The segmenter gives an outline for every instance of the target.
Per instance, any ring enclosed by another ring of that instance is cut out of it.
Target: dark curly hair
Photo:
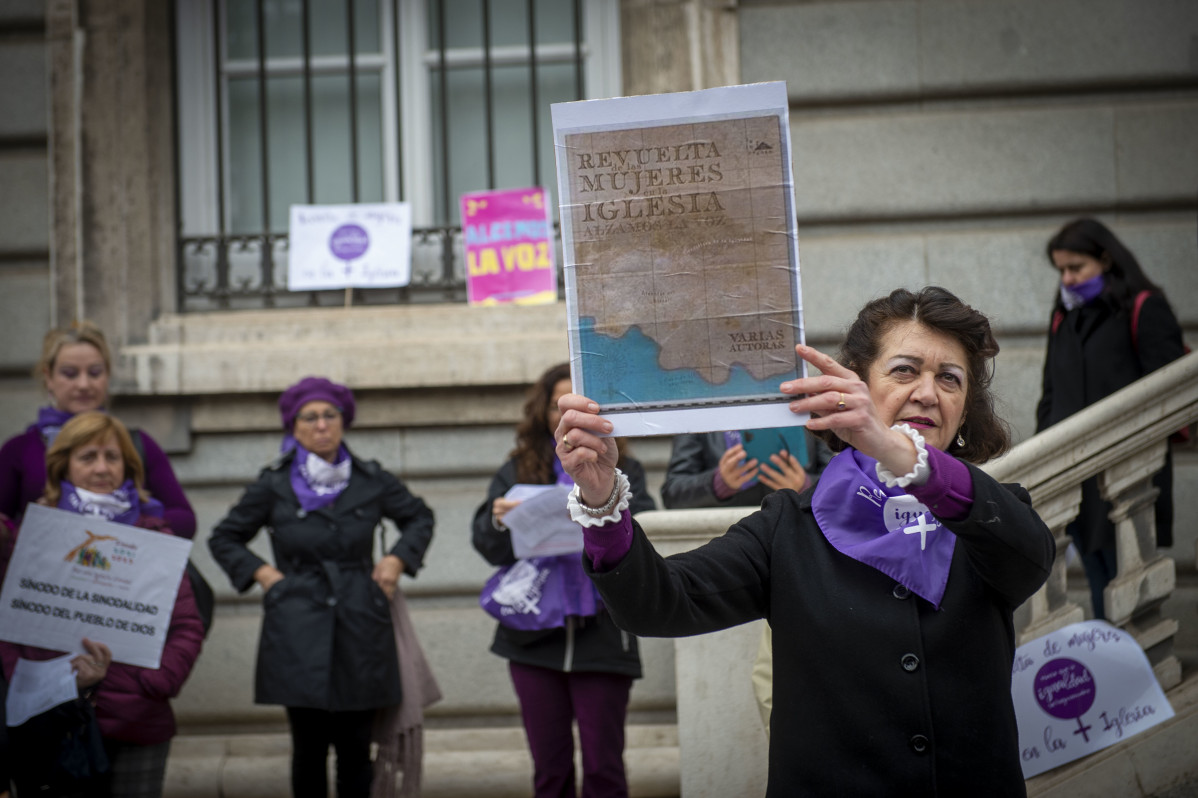
[[[521,419],[516,428],[516,446],[508,455],[516,461],[517,480],[529,484],[549,484],[555,481],[554,466],[556,441],[548,427],[548,418],[553,391],[558,382],[571,379],[569,363],[561,363],[548,369],[529,389],[524,405]],[[623,439],[617,439],[621,462],[625,453],[625,445]]]
[[[838,355],[838,361],[868,383],[870,368],[880,354],[884,337],[891,328],[904,322],[915,321],[931,329],[947,335],[961,344],[967,355],[968,379],[964,418],[960,433],[966,444],[958,447],[954,438],[948,449],[956,457],[975,464],[983,463],[1005,452],[1011,445],[1009,425],[995,413],[991,383],[994,371],[993,361],[999,350],[987,318],[942,287],[928,286],[916,293],[901,288],[866,304],[849,330]],[[820,435],[834,451],[843,450],[847,445],[830,431],[823,431]]]

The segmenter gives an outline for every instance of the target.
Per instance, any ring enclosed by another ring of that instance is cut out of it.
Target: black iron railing
[[[299,0],[298,42],[294,56],[271,56],[268,52],[268,0],[251,0],[241,29],[229,30],[228,0],[212,0],[213,123],[212,221],[200,224],[201,234],[185,223],[177,241],[178,310],[183,311],[343,304],[345,291],[289,292],[286,287],[288,237],[281,229],[280,210],[292,203],[309,204],[388,201],[361,185],[365,165],[359,147],[361,76],[391,68],[395,90],[392,128],[402,144],[405,125],[430,124],[436,132],[431,141],[436,220],[440,225],[413,230],[411,284],[399,289],[356,289],[350,297],[355,304],[465,301],[466,292],[460,228],[450,222],[456,218],[454,194],[462,188],[451,183],[449,75],[458,69],[481,70],[485,131],[479,188],[496,188],[496,163],[505,144],[497,138],[493,71],[521,60],[527,64],[530,124],[531,172],[525,185],[542,185],[540,122],[549,110],[541,99],[539,69],[546,62],[573,64],[573,99],[583,98],[583,0],[569,2],[573,15],[572,44],[544,43],[537,38],[537,0],[525,0],[527,52],[492,47],[492,0],[479,0],[482,39],[477,45],[450,45],[445,2],[428,2],[437,22],[431,33],[429,75],[441,91],[424,119],[403,119],[400,0],[388,0],[392,24],[381,35],[390,37],[389,46],[365,53],[356,37],[361,6],[353,0],[345,0],[345,53],[337,56],[313,55],[311,0]],[[313,81],[316,74],[343,78],[349,124],[348,149],[350,179],[347,196],[326,197],[316,179],[319,160],[332,156],[314,134]],[[286,130],[288,119],[271,119],[272,79],[298,79],[302,107],[303,153],[295,165],[306,173],[293,198],[275,190],[280,164],[272,163],[272,130]],[[242,139],[240,159],[231,156],[229,88],[232,78],[254,86],[257,94],[252,111],[254,137]],[[404,148],[398,145],[392,182],[404,200]],[[239,196],[232,181],[234,174],[256,178],[258,188]],[[226,50],[230,34],[255,43],[232,58]],[[394,62],[385,64],[385,51]]]
[[[288,242],[287,235],[252,235],[181,237],[179,247],[181,312],[194,312],[215,310],[310,306],[334,306],[346,304],[345,290],[291,292],[286,289]],[[365,288],[352,290],[351,301],[356,305],[439,303],[465,302],[467,294],[461,228],[445,226],[414,229],[412,244],[412,278],[409,285],[401,288]],[[560,230],[555,224],[559,296],[564,296],[564,282],[562,278]],[[270,279],[262,279],[269,269]]]

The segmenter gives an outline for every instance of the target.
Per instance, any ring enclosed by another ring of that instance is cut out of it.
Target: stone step
[[[289,795],[290,740],[285,730],[253,733],[217,734],[180,734],[174,739],[167,770],[165,798],[285,798]],[[495,728],[435,728],[426,730],[422,796],[429,798],[526,798],[531,792],[532,768],[522,728],[512,727]],[[631,798],[678,798],[680,790],[679,759],[677,728],[670,724],[634,724],[628,726],[625,756]],[[330,755],[329,784],[334,785],[334,757]]]

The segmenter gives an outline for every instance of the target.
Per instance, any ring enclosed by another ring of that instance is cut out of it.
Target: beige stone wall
[[[49,242],[47,132],[48,122],[45,51],[44,14],[41,0],[0,3],[0,109],[0,187],[0,305],[0,321],[4,330],[0,342],[0,418],[27,418],[38,397],[36,388],[27,373],[49,318],[48,278]],[[17,428],[19,421],[5,425],[5,431]]]

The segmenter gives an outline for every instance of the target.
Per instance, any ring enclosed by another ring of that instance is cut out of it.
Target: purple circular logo
[[[344,224],[335,229],[329,239],[329,249],[335,257],[344,261],[351,261],[361,256],[368,250],[370,243],[369,235],[365,229],[355,224]]]
[[[1038,672],[1034,680],[1035,696],[1038,703],[1045,712],[1059,719],[1079,718],[1092,707],[1096,696],[1096,687],[1093,675],[1084,665],[1072,659],[1061,658],[1048,661]]]

